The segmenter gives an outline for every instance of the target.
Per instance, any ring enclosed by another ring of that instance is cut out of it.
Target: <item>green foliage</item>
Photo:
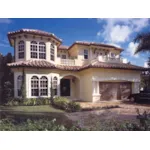
[[[54,104],[53,105],[57,108],[61,109],[66,110],[68,109],[68,105],[69,101],[67,98],[63,97],[56,97],[56,99],[55,97],[53,102]]]
[[[80,111],[81,109],[80,104],[79,104],[75,102],[69,102],[68,105],[68,110],[66,111],[73,112]]]
[[[24,101],[26,98],[26,92],[25,79],[25,73],[24,68],[22,74],[22,79],[21,92],[21,96]]]
[[[54,100],[54,104],[53,105],[57,108],[64,110],[68,112],[75,112],[81,110],[81,108],[79,104],[75,102],[73,102],[64,97],[56,97]]]
[[[12,98],[13,96],[13,92],[14,94],[13,90],[14,80],[13,73],[11,71],[10,67],[7,66],[7,63],[9,63],[13,62],[13,58],[11,54],[12,53],[8,53],[6,56],[2,56],[1,61],[2,66],[1,70],[2,74],[2,78],[0,78],[1,81],[0,82],[2,89],[2,95],[0,95],[1,97],[1,103],[3,104],[8,102],[11,96]]]
[[[6,102],[7,102],[11,99],[13,94],[13,90],[12,85],[10,81],[8,81],[4,83],[3,97],[3,98],[5,101]]]
[[[50,100],[47,98],[33,98],[22,100],[22,98],[18,99],[20,98],[16,99],[18,98],[13,98],[15,99],[11,99],[4,105],[11,106],[16,106],[20,105],[21,107],[21,105],[25,106],[29,106],[44,105],[49,105],[50,104]]]

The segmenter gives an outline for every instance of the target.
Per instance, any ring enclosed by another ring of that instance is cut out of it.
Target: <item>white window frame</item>
[[[25,44],[23,40],[22,40],[18,42],[18,59],[24,59],[25,55]],[[19,57],[22,56],[23,55],[23,57]],[[21,56],[21,54],[22,54],[22,55]]]
[[[22,87],[23,76],[22,75],[18,75],[17,80],[17,96],[20,97],[21,95],[21,85]]]
[[[33,59],[42,59],[46,60],[46,45],[44,42],[31,41],[30,46],[30,58]],[[35,54],[37,54],[35,56],[37,57],[32,57],[33,52]],[[44,56],[45,54],[45,57],[41,58],[43,57],[40,57],[40,53],[41,54]]]
[[[90,59],[88,57],[88,50],[86,49],[84,49],[84,59]],[[86,57],[87,57],[88,58],[86,58]]]
[[[31,96],[34,97],[38,97],[39,95],[39,77],[34,75],[34,76],[31,77]],[[32,90],[38,90],[38,95],[32,95]],[[36,77],[36,79],[32,79],[35,77]],[[33,82],[38,82],[36,84]],[[33,88],[32,85],[32,81],[33,83]],[[34,85],[38,84],[37,85],[37,86]]]
[[[54,76],[56,77],[53,77],[53,84],[54,96],[58,95],[58,77]]]
[[[50,59],[51,61],[55,61],[55,47],[52,43],[50,46]]]
[[[39,47],[38,45],[39,51],[39,59],[46,59],[46,46],[44,42],[39,42]],[[41,58],[41,56],[42,56],[42,57]]]
[[[39,92],[40,96],[48,96],[48,78],[46,76],[42,76],[40,79],[39,85],[40,84],[39,88]],[[46,90],[46,94],[43,94],[44,92],[44,90]],[[43,93],[42,92],[43,89]],[[45,82],[45,83],[44,84],[44,82]],[[43,85],[44,85],[44,86],[43,87]]]

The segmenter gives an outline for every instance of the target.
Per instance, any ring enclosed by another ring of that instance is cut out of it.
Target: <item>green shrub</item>
[[[68,103],[68,110],[66,111],[73,112],[80,111],[81,109],[80,104],[79,104],[75,102],[72,101]]]
[[[55,98],[54,99],[54,106],[57,108],[62,109],[68,112],[75,112],[81,110],[81,108],[79,104],[75,102],[73,102],[64,97],[57,97]]]
[[[68,109],[68,105],[69,101],[67,98],[63,97],[58,97],[54,98],[54,106],[60,109],[67,110]]]
[[[27,99],[23,101],[23,105],[28,106],[32,106],[36,104],[34,103],[36,103],[34,99]]]

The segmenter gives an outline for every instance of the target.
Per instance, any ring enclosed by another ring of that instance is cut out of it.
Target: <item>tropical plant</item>
[[[21,96],[24,101],[26,98],[26,93],[25,80],[25,72],[23,67],[22,77],[22,81],[21,90]]]
[[[134,40],[135,43],[138,43],[138,45],[135,51],[135,54],[142,52],[145,52],[143,53],[148,52],[150,55],[150,32],[146,33],[141,33],[136,36]],[[150,57],[148,60],[148,66],[150,66]],[[149,76],[149,82],[148,80],[149,84],[148,85],[150,89],[150,75]],[[150,70],[148,70],[149,72],[150,73]]]

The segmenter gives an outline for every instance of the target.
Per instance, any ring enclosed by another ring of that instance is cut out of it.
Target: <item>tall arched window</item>
[[[40,96],[47,96],[48,94],[48,81],[47,77],[43,76],[40,78]]]
[[[39,96],[39,78],[37,76],[33,76],[31,79],[31,96]]]
[[[42,59],[46,59],[46,46],[44,42],[40,42],[39,45],[39,58]]]
[[[58,83],[57,77],[54,77],[53,80],[53,85],[54,95],[57,95],[57,81]]]
[[[38,58],[38,53],[37,42],[33,41],[32,41],[30,46],[31,54],[31,58]]]
[[[50,52],[50,58],[53,62],[54,60],[55,52],[54,47],[53,43],[52,45],[51,43]]]
[[[24,41],[20,41],[18,44],[18,58],[20,59],[24,58],[24,54],[25,46]]]
[[[17,95],[20,96],[21,96],[21,92],[22,80],[22,75],[19,75],[17,78]]]

